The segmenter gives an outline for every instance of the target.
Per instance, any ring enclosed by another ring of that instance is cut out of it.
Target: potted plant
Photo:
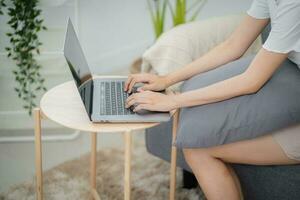
[[[7,56],[13,60],[17,67],[12,70],[17,84],[15,88],[18,97],[22,99],[24,103],[23,107],[31,114],[32,110],[35,107],[36,93],[39,92],[47,90],[44,85],[45,79],[41,75],[40,71],[42,66],[36,61],[35,57],[40,54],[39,48],[42,44],[39,40],[38,33],[46,28],[43,24],[43,19],[41,19],[41,11],[38,7],[38,0],[12,0],[8,3],[4,0],[0,0],[0,14],[4,14],[5,10],[9,17],[8,24],[10,27],[10,31],[6,34],[9,39],[10,45],[6,48]]]
[[[165,18],[166,11],[168,0],[151,0],[153,1],[147,0],[149,11],[151,18],[155,35],[156,39],[162,34],[164,30]]]
[[[200,12],[202,8],[205,4],[207,0],[197,0],[190,4],[188,8],[187,1],[185,0],[176,0],[173,4],[175,4],[173,7],[172,3],[168,0],[147,0],[149,11],[151,18],[156,40],[164,31],[165,25],[166,9],[167,5],[168,5],[173,21],[173,27],[188,22],[193,21],[196,19]]]
[[[207,0],[197,0],[195,1],[188,7],[186,0],[176,0],[175,5],[175,7],[174,8],[168,0],[168,6],[170,10],[172,17],[173,21],[173,25],[174,27],[178,25],[183,24],[187,22],[193,21],[196,19],[200,12],[202,8],[205,4]],[[190,17],[189,18],[189,19],[186,18]]]

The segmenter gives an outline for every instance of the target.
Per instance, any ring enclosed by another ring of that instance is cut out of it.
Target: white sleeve
[[[271,19],[272,25],[271,31],[266,41],[262,47],[267,50],[279,53],[288,53],[292,51],[300,52],[300,1],[296,0],[285,0],[278,6],[278,11],[274,19]]]
[[[267,0],[254,0],[250,8],[247,12],[247,14],[257,19],[263,19],[270,18],[269,10],[267,2]]]

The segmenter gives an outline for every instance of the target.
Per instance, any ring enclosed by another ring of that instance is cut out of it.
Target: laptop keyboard
[[[125,115],[136,114],[130,109],[125,108],[125,104],[126,100],[129,95],[128,93],[123,90],[125,82],[123,81],[115,81],[117,82],[111,81],[113,82],[100,82],[100,115]]]

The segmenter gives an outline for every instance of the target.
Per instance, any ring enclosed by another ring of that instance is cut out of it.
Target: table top
[[[63,126],[73,129],[89,132],[119,132],[136,130],[148,128],[152,127],[160,123],[140,123],[142,122],[134,123],[113,123],[109,122],[101,123],[94,123],[90,121],[83,104],[74,81],[70,81],[59,85],[51,89],[44,94],[40,102],[40,108],[44,116],[49,119]]]

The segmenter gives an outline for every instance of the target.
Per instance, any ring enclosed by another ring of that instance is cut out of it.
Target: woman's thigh
[[[263,136],[258,138],[222,145],[205,149],[204,150],[210,155],[214,157],[222,160],[229,163],[249,164],[258,165],[270,165],[295,164],[300,163],[300,161],[295,160],[288,158],[284,151],[276,141],[272,135]],[[198,149],[198,151],[203,151],[203,149]]]
[[[214,103],[186,108],[180,109],[180,116],[176,142],[177,148],[205,148],[243,140],[253,139],[291,125],[296,123],[300,123],[300,72],[298,67],[290,61],[286,60],[265,85],[256,93],[249,95],[245,95]],[[185,82],[183,88],[183,92],[195,89],[200,88],[236,75],[244,71],[252,60],[252,57],[248,57],[227,64],[218,68],[199,75]]]

